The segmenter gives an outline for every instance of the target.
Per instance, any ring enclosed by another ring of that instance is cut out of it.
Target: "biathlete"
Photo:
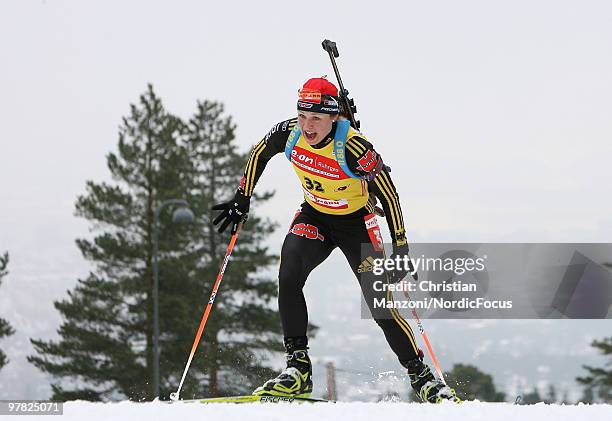
[[[454,390],[435,377],[423,359],[423,352],[418,348],[412,329],[395,309],[373,308],[374,299],[389,298],[389,292],[374,291],[373,260],[383,257],[382,237],[376,222],[376,200],[380,201],[392,236],[393,252],[391,258],[407,256],[409,252],[399,198],[387,167],[370,142],[341,115],[337,87],[325,78],[314,78],[307,81],[299,92],[296,117],[280,122],[252,149],[239,187],[233,199],[212,208],[223,212],[213,221],[221,233],[231,224],[233,234],[246,219],[253,191],[269,160],[282,152],[291,163],[303,187],[304,201],[294,218],[282,246],[279,279],[278,303],[283,332],[287,366],[278,376],[267,381],[252,393],[261,395],[308,397],[313,389],[311,362],[308,353],[308,313],[303,288],[311,271],[325,260],[336,246],[342,251],[357,279],[376,323],[380,326],[390,347],[397,356],[401,365],[407,369],[411,384],[419,397],[425,402],[458,401]],[[387,274],[388,282],[399,282],[408,271],[396,270]]]

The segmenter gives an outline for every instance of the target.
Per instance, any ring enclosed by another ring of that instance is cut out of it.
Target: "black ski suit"
[[[282,247],[279,274],[279,309],[285,339],[307,336],[308,313],[302,289],[311,271],[326,259],[334,248],[340,248],[359,282],[364,297],[377,324],[381,327],[390,346],[402,364],[417,357],[418,349],[412,329],[395,309],[373,308],[374,298],[390,299],[389,292],[374,291],[373,281],[380,278],[372,275],[372,259],[382,258],[381,239],[373,212],[374,208],[370,193],[381,201],[394,244],[401,245],[406,243],[402,214],[397,193],[388,171],[381,167],[382,159],[362,134],[351,128],[346,139],[346,161],[351,171],[361,177],[376,169],[380,172],[369,182],[347,177],[336,161],[332,143],[337,123],[335,123],[327,138],[315,146],[309,146],[300,138],[291,154],[291,161],[304,189],[305,200],[292,222]],[[239,189],[243,195],[250,197],[257,182],[267,163],[274,155],[284,152],[289,135],[297,122],[296,118],[277,123],[271,130],[252,150]]]

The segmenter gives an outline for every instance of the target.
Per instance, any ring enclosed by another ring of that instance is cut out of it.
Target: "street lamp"
[[[162,202],[155,210],[154,214],[153,239],[153,308],[154,312],[153,335],[153,350],[154,354],[153,369],[153,373],[154,391],[155,397],[159,397],[160,384],[159,365],[159,282],[158,265],[159,231],[159,218],[162,211],[166,206],[175,205],[181,206],[173,212],[172,222],[177,223],[182,223],[191,222],[195,219],[193,213],[188,207],[187,201],[180,199],[171,199]]]

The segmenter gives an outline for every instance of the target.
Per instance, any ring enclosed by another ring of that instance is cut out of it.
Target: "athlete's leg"
[[[333,235],[360,283],[361,290],[373,318],[383,331],[386,339],[390,346],[397,356],[401,364],[405,366],[410,361],[417,357],[419,352],[413,331],[410,326],[395,309],[387,309],[386,307],[374,308],[375,300],[391,299],[387,291],[380,291],[382,284],[387,284],[384,275],[374,276],[373,271],[372,260],[384,257],[379,240],[372,240],[363,218],[356,219],[334,225]],[[372,236],[379,226],[373,226],[375,219],[370,220]],[[375,288],[374,281],[384,281],[377,283]]]
[[[455,391],[447,386],[433,375],[428,365],[423,362],[423,353],[418,349],[412,329],[395,309],[379,308],[373,308],[375,299],[383,299],[392,300],[391,293],[384,291],[378,291],[374,286],[374,281],[380,281],[382,276],[375,276],[369,263],[373,259],[384,257],[374,234],[372,242],[367,229],[359,224],[353,226],[342,224],[334,225],[333,235],[337,244],[342,250],[355,274],[359,280],[362,292],[372,315],[377,323],[381,327],[390,346],[397,356],[401,364],[407,368],[412,387],[423,401],[438,402],[445,400],[460,401],[456,396]]]
[[[333,243],[321,223],[301,211],[294,219],[284,241],[281,253],[281,260],[279,272],[279,289],[278,302],[284,336],[286,338],[306,337],[308,318],[306,303],[303,292],[303,288],[310,272],[328,257],[334,247]]]
[[[297,213],[283,244],[281,255],[281,262],[279,272],[279,293],[278,300],[284,336],[284,342],[286,353],[287,367],[277,376],[267,381],[252,393],[259,395],[292,396],[308,397],[313,390],[312,375],[312,367],[308,353],[307,327],[308,319],[306,304],[302,289],[310,272],[330,254],[334,246],[324,227],[311,217],[303,213]]]

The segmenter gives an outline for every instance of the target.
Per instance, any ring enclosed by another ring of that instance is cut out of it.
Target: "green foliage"
[[[78,197],[75,214],[91,222],[94,238],[76,240],[82,255],[94,265],[92,272],[55,305],[63,318],[58,341],[32,340],[36,353],[28,359],[39,368],[53,376],[53,398],[100,400],[123,399],[144,400],[153,398],[153,312],[152,308],[154,212],[165,200],[179,198],[187,200],[196,218],[193,223],[181,225],[171,223],[172,206],[160,213],[159,237],[160,359],[161,397],[166,398],[177,386],[229,239],[229,234],[218,234],[212,227],[211,205],[234,195],[247,155],[237,152],[234,137],[235,126],[230,117],[224,117],[222,104],[207,101],[199,102],[194,116],[186,122],[168,113],[150,85],[120,126],[117,153],[108,153],[107,160],[113,183],[87,182],[85,195]],[[280,350],[280,326],[277,314],[271,307],[276,295],[276,281],[266,276],[266,270],[278,260],[261,243],[276,228],[270,221],[258,217],[255,211],[241,232],[207,325],[181,394],[185,398],[247,392],[273,372],[261,362],[270,350]],[[272,197],[272,193],[262,193],[254,202],[260,203]]]
[[[9,273],[6,269],[8,265],[9,259],[9,255],[5,251],[4,255],[0,255],[0,285],[2,281],[2,279]]]
[[[538,403],[543,402],[543,400],[539,393],[537,389],[534,388],[531,392],[528,392],[522,395],[521,396],[520,404],[523,405],[530,405]]]
[[[481,371],[476,367],[472,365],[460,364],[455,364],[449,373],[444,374],[447,385],[455,389],[458,396],[463,400],[473,400],[477,399],[481,401],[494,402],[500,402],[505,400],[505,394],[497,391],[493,382],[492,376]],[[410,389],[408,401],[418,403],[422,402],[414,390]]]
[[[583,368],[587,371],[587,375],[576,379],[580,384],[584,385],[584,394],[580,402],[590,403],[599,402],[612,403],[612,336],[599,340],[594,340],[591,345],[608,358],[603,367],[593,367],[584,365]]]
[[[595,394],[592,387],[586,386],[583,391],[583,395],[582,396],[579,400],[579,402],[587,404],[590,404],[595,403]]]
[[[0,287],[2,283],[2,279],[8,274],[7,268],[9,260],[9,256],[7,252],[0,256]],[[8,322],[4,319],[0,318],[0,338],[6,337],[14,334],[14,330]],[[0,369],[7,364],[9,360],[4,352],[0,348]]]
[[[504,393],[498,392],[496,389],[491,375],[486,374],[473,365],[455,364],[450,372],[446,376],[447,384],[456,390],[458,396],[463,400],[473,400],[477,399],[481,401],[492,402],[499,402],[504,401],[505,397]]]
[[[568,400],[567,393],[567,389],[563,394],[563,398],[559,400],[556,388],[555,388],[554,384],[549,384],[547,391],[545,396],[542,396],[539,392],[537,388],[532,388],[534,389],[530,391],[520,395],[519,404],[524,405],[531,405],[539,403],[553,404],[557,403],[564,404],[571,404]]]
[[[558,400],[556,389],[554,385],[550,384],[548,388],[547,398],[543,401],[546,403],[553,404],[551,403],[556,403]]]

